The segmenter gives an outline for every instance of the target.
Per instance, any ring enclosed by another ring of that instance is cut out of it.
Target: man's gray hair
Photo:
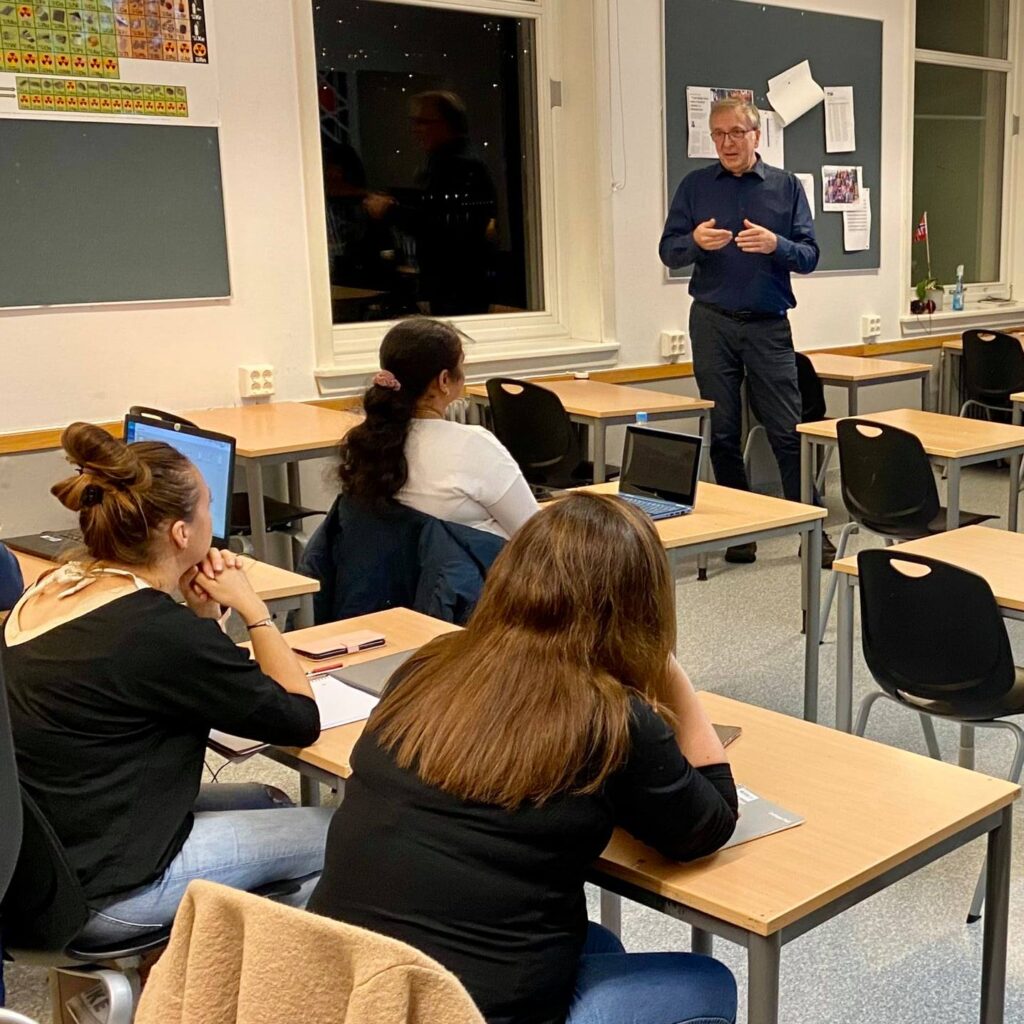
[[[710,109],[709,122],[717,113],[726,112],[734,112],[745,119],[749,128],[754,129],[760,129],[760,115],[756,106],[739,97],[728,97],[713,102]]]

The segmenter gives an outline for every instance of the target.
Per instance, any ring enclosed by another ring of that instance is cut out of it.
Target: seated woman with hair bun
[[[450,324],[420,316],[399,322],[387,332],[380,349],[380,369],[362,400],[366,419],[341,441],[339,474],[344,494],[376,504],[392,499],[436,518],[480,529],[508,538],[539,508],[516,462],[495,436],[484,428],[452,422],[444,417],[449,404],[462,396],[464,355],[459,335]]]
[[[2,647],[17,762],[22,783],[58,836],[91,908],[80,937],[92,943],[116,942],[171,922],[189,880],[200,877],[245,890],[288,879],[303,883],[287,902],[302,906],[322,867],[328,812],[318,808],[295,808],[282,792],[263,785],[201,785],[206,739],[211,728],[275,744],[305,747],[320,735],[319,713],[300,663],[278,633],[262,600],[254,593],[233,553],[211,550],[210,490],[189,459],[164,443],[146,442],[126,445],[97,426],[75,422],[64,431],[61,444],[78,472],[51,488],[62,504],[79,514],[86,552],[40,579],[16,603],[3,628]],[[250,631],[255,661],[226,636],[221,625],[231,609],[240,615]],[[179,588],[187,604],[173,599]]]

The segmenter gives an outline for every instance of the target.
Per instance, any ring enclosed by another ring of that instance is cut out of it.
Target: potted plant
[[[916,314],[931,313],[942,310],[943,306],[944,292],[941,285],[930,274],[915,285],[916,301],[911,303],[911,312]]]

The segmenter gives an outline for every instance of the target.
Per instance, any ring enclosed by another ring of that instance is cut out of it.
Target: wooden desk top
[[[904,429],[916,435],[929,455],[953,458],[962,458],[1024,445],[1024,428],[1003,424],[911,409],[899,409],[867,414],[856,418],[882,423]],[[837,435],[836,419],[797,424],[797,431],[818,438],[835,440]]]
[[[613,384],[587,379],[581,380],[533,381],[558,395],[568,413],[596,419],[633,416],[639,411],[660,413],[693,411],[713,408],[714,403],[708,400],[648,390],[641,388]],[[466,388],[466,393],[476,397],[488,398],[485,385],[473,385]]]
[[[757,530],[775,529],[826,518],[827,510],[752,492],[746,492],[706,482],[699,482],[697,490],[695,506],[692,514],[654,522],[664,546],[669,549],[738,537]],[[578,490],[609,494],[618,494],[618,483],[614,481],[585,487]]]
[[[963,342],[962,337],[948,341],[942,343],[942,349],[963,353]],[[1022,345],[1024,345],[1024,333],[1013,333],[1013,336],[1018,338]]]
[[[872,358],[859,357],[817,352],[806,353],[819,377],[825,382],[862,382],[892,380],[929,373],[933,367],[929,364]]]
[[[246,558],[244,566],[244,570],[253,588],[263,601],[268,601],[288,597],[316,593],[320,588],[319,581],[279,567]],[[43,558],[17,551],[13,551],[21,569],[26,587],[32,584],[44,573],[55,568],[55,563]]]
[[[361,418],[355,414],[297,402],[280,402],[267,404],[185,411],[181,415],[205,429],[229,435],[236,439],[237,456],[252,458],[326,448],[336,444]]]
[[[1024,534],[975,525],[896,545],[891,549],[929,557],[958,566],[983,577],[990,585],[998,603],[1003,608],[1024,611]],[[849,575],[858,576],[856,556],[851,556],[835,562],[832,569]]]
[[[387,610],[284,634],[291,646],[299,642],[339,633],[367,629],[383,633],[387,641],[384,647],[342,658],[345,665],[360,663],[421,646],[438,635],[454,631],[459,627],[405,608],[395,608]],[[299,759],[334,775],[347,779],[351,774],[350,758],[352,750],[363,729],[363,721],[323,731],[315,744],[303,749],[290,749]],[[337,665],[335,660],[318,662],[300,657],[304,669],[311,671],[328,664]]]
[[[1024,403],[1024,392],[1019,392],[1010,395],[1010,400],[1015,403]]]
[[[714,722],[742,726],[742,735],[727,749],[735,777],[754,792],[806,818],[804,824],[685,865],[668,860],[622,832],[617,832],[596,865],[600,871],[762,935],[772,934],[1012,802],[1021,793],[1018,786],[952,765],[712,694],[702,693],[700,699]]]

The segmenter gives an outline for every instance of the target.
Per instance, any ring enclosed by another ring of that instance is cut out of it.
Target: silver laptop
[[[699,474],[702,444],[702,437],[639,426],[627,425],[622,469],[619,484],[619,496],[638,506],[656,521],[688,514],[693,511]]]

